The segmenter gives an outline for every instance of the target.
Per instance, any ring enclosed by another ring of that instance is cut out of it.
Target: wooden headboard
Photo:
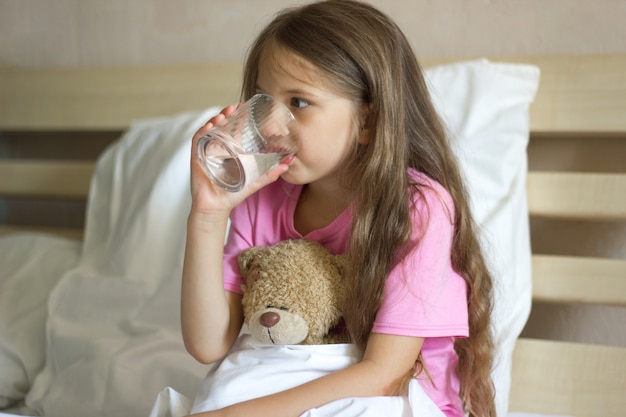
[[[160,67],[36,70],[0,68],[0,138],[3,151],[0,161],[0,198],[5,208],[1,231],[34,230],[81,237],[82,213],[95,157],[134,120],[237,102],[242,68],[234,63]],[[529,151],[528,195],[533,237],[533,297],[535,302],[603,304],[626,307],[626,262],[624,256],[570,253],[566,250],[544,251],[542,246],[549,236],[544,222],[551,219],[593,222],[626,235],[626,55],[585,55],[580,56],[496,57],[494,61],[522,62],[538,65],[541,70],[541,82],[538,94],[531,108],[531,137]],[[521,338],[515,351],[511,410],[578,416],[620,416],[626,414],[626,347]],[[50,213],[55,204],[62,204],[61,214],[73,213],[70,220],[41,224],[42,212]],[[447,61],[426,59],[421,62],[426,67]],[[566,246],[585,242],[561,242]],[[64,150],[56,150],[57,144],[63,144]],[[587,240],[584,234],[577,239]]]

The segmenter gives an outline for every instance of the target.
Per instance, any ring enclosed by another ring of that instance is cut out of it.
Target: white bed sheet
[[[80,257],[81,243],[77,240],[32,233],[25,233],[15,236],[0,236],[0,409],[21,401],[29,390],[35,378],[44,366],[45,352],[45,326],[47,314],[47,301],[50,293],[66,271],[76,265]]]

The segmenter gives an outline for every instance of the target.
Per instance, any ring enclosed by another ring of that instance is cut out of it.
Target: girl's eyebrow
[[[306,94],[307,95],[314,95],[316,94],[310,91],[297,88],[295,88],[287,90],[287,93],[298,95]]]
[[[309,90],[295,87],[296,88],[290,88],[286,90],[283,91],[288,94],[299,95],[315,96],[319,96],[319,94]],[[258,84],[254,85],[256,91],[262,91],[260,92],[267,91]]]
[[[303,97],[308,99],[319,100],[324,99],[322,98],[329,97],[327,93],[323,91],[315,89],[299,88],[294,88],[288,89],[284,92],[291,95]]]

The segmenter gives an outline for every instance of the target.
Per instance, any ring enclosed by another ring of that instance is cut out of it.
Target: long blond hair
[[[284,10],[261,32],[249,51],[245,67],[242,95],[247,98],[254,94],[258,68],[263,51],[278,46],[302,57],[323,71],[335,86],[358,105],[368,103],[370,111],[367,122],[368,144],[356,148],[349,167],[352,175],[345,176],[356,200],[348,251],[351,267],[346,286],[360,289],[348,294],[344,313],[346,324],[354,341],[363,347],[368,340],[381,299],[386,278],[411,234],[410,204],[412,193],[420,191],[422,185],[410,182],[407,171],[410,166],[445,186],[454,201],[456,214],[452,253],[452,266],[467,281],[470,337],[456,340],[455,348],[459,356],[458,372],[461,384],[461,395],[466,411],[473,416],[495,416],[494,392],[491,376],[493,344],[490,326],[492,279],[483,259],[460,170],[448,142],[447,134],[431,102],[421,69],[407,40],[395,23],[380,11],[365,3],[347,0],[330,0]]]

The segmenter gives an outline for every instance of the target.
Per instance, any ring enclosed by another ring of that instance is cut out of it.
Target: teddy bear
[[[342,318],[343,285],[342,274],[346,267],[345,255],[333,255],[319,243],[305,239],[285,240],[275,245],[266,247],[258,246],[242,251],[238,257],[240,271],[244,280],[242,302],[245,322],[252,336],[262,342],[277,345],[349,343],[349,339],[346,333],[332,331]]]

